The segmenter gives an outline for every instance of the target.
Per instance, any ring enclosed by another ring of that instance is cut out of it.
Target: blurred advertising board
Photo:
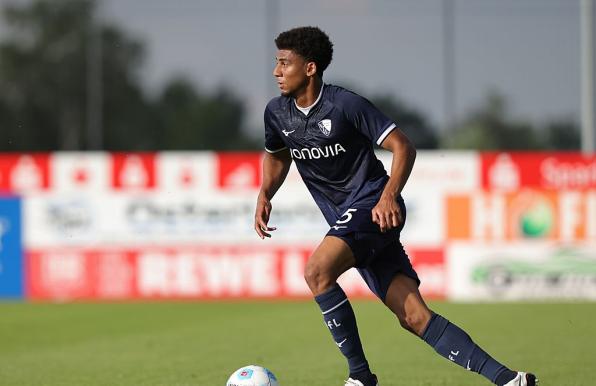
[[[404,189],[403,194],[407,209],[407,217],[406,224],[401,237],[405,245],[409,244],[442,247],[446,241],[445,196],[450,193],[463,193],[478,190],[480,186],[479,170],[480,166],[480,159],[477,152],[458,152],[418,151],[415,166]],[[391,169],[391,153],[384,151],[376,153],[389,173]]]
[[[304,265],[316,244],[277,246],[229,245],[231,246],[214,245],[163,247],[113,248],[96,249],[58,248],[27,251],[27,293],[32,299],[43,300],[105,299],[199,299],[255,297],[264,298],[311,297],[303,277]],[[421,249],[411,249],[409,252],[423,282],[421,289],[428,297],[444,298],[446,289],[446,271],[443,250]],[[346,292],[352,296],[372,296],[359,274],[353,269],[343,274],[339,281]]]
[[[510,243],[454,242],[447,247],[447,258],[449,289],[447,294],[450,299],[467,301],[490,300],[534,300],[538,299],[563,300],[585,299],[596,300],[596,243],[585,243],[568,245],[554,242],[538,241],[519,241]]]
[[[20,199],[7,197],[0,203],[0,297],[20,296],[26,287],[26,296],[37,299],[157,299],[167,298],[200,299],[253,297],[276,298],[309,296],[302,274],[303,264],[329,228],[294,166],[274,198],[270,224],[278,228],[271,239],[259,240],[253,229],[255,202],[262,177],[262,153],[172,152],[127,153],[79,152],[22,154],[0,154],[0,194],[17,195]],[[568,296],[589,299],[596,297],[590,281],[582,278],[543,280],[543,287],[524,287],[531,279],[510,280],[516,284],[499,293],[476,281],[481,276],[475,268],[476,259],[533,262],[537,252],[558,257],[560,244],[587,254],[596,246],[596,157],[572,153],[498,153],[418,151],[416,163],[403,194],[409,212],[401,239],[422,279],[421,292],[430,297],[468,300],[477,294],[465,295],[466,291],[476,291],[480,299],[518,299],[526,289],[536,298],[552,298],[549,286],[570,291]],[[372,296],[357,273],[351,272],[341,279],[348,292],[355,296]],[[391,153],[379,150],[376,155],[390,172]],[[583,266],[588,272],[596,263],[588,258]],[[575,286],[555,287],[564,281]]]
[[[508,193],[493,191],[480,191],[462,195],[450,195],[446,198],[448,239],[453,240],[498,240],[514,241],[526,239],[538,240],[581,241],[596,241],[596,189],[576,191],[564,190],[559,191],[523,189]]]
[[[112,192],[191,191],[220,190],[224,191],[255,190],[260,185],[261,173],[260,162],[262,155],[256,152],[230,153],[197,152],[126,153],[80,152],[58,152],[29,154],[7,153],[0,154],[0,193],[9,193],[27,195],[48,191],[64,193]]]
[[[407,246],[405,248],[411,261],[413,266],[417,273],[421,282],[420,291],[426,298],[443,299],[447,298],[448,283],[446,258],[444,248],[415,247]]]
[[[144,192],[140,193],[115,193],[80,195],[50,193],[37,195],[28,199],[24,205],[24,217],[27,224],[26,245],[31,248],[62,246],[143,245],[170,245],[174,243],[220,242],[224,244],[245,243],[262,243],[253,228],[256,193],[234,194],[222,193],[187,194],[176,192],[158,194]],[[276,244],[297,241],[308,242],[320,240],[329,229],[317,207],[304,196],[294,196],[283,199],[284,193],[274,199],[274,211],[270,223],[279,228],[270,242]]]
[[[504,191],[512,191],[522,188],[527,188],[553,190],[579,190],[596,189],[596,155],[584,155],[580,153],[566,153],[562,152],[546,153],[512,153],[481,153],[481,160],[482,188]]]
[[[425,190],[431,190],[439,192],[463,192],[478,189],[480,186],[480,156],[478,152],[455,151],[424,151],[422,150],[417,152],[415,164],[404,190],[404,194],[415,193]],[[378,154],[388,172],[391,170],[391,154],[386,151]]]
[[[0,153],[0,194],[5,194],[9,193],[16,194],[29,194],[50,189],[50,172],[49,168],[50,160],[50,155],[45,153],[27,154],[5,153]]]
[[[56,153],[51,156],[51,189],[28,195],[24,203],[24,216],[27,227],[24,244],[29,247],[128,245],[210,242],[233,243],[260,243],[253,230],[254,207],[260,184],[260,153],[195,153],[113,154]],[[444,199],[446,192],[466,191],[477,186],[477,156],[473,153],[456,153],[452,157],[423,151],[411,182],[412,186],[404,196],[408,207],[407,224],[402,235],[403,243],[439,247],[446,241]],[[270,224],[278,228],[271,242],[277,244],[292,242],[319,242],[328,229],[323,217],[293,166],[286,181],[272,201],[273,209]]]
[[[4,196],[0,196],[0,298],[19,298],[23,297],[23,256],[21,234],[21,203],[19,198]]]

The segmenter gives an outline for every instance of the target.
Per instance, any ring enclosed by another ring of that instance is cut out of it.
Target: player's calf
[[[314,297],[321,310],[326,327],[328,328],[338,348],[346,358],[348,363],[351,378],[357,379],[357,377],[351,377],[355,374],[366,374],[370,373],[369,366],[364,353],[358,331],[355,315],[346,295],[339,285],[335,284],[331,289]]]
[[[422,339],[435,349],[437,353],[451,361],[463,367],[467,370],[481,374],[495,384],[501,386],[511,386],[515,385],[520,386],[529,386],[525,383],[515,384],[511,384],[510,381],[516,379],[517,373],[509,369],[497,361],[475,344],[467,333],[460,328],[438,314],[433,314],[431,319],[426,329],[422,335]]]

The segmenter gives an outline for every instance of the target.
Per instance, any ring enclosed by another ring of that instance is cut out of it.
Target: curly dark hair
[[[279,34],[275,41],[277,48],[280,49],[291,50],[304,58],[308,61],[312,61],[316,63],[318,74],[322,77],[323,73],[331,62],[333,53],[333,46],[327,34],[317,27],[307,26],[294,28]]]

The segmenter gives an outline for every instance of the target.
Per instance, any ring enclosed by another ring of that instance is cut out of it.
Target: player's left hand
[[[372,221],[380,226],[381,232],[385,232],[391,229],[397,228],[403,224],[403,215],[399,206],[393,197],[382,195],[379,201],[372,210]]]
[[[255,213],[255,217],[254,228],[256,232],[261,239],[270,238],[271,236],[270,232],[276,230],[276,228],[268,226],[269,219],[272,208],[272,206],[269,200],[259,195],[257,202]]]

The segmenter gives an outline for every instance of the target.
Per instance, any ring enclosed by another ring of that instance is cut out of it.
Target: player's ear
[[[311,61],[312,62],[307,62],[306,67],[306,75],[309,76],[313,76],[316,74],[317,70],[316,63]]]

